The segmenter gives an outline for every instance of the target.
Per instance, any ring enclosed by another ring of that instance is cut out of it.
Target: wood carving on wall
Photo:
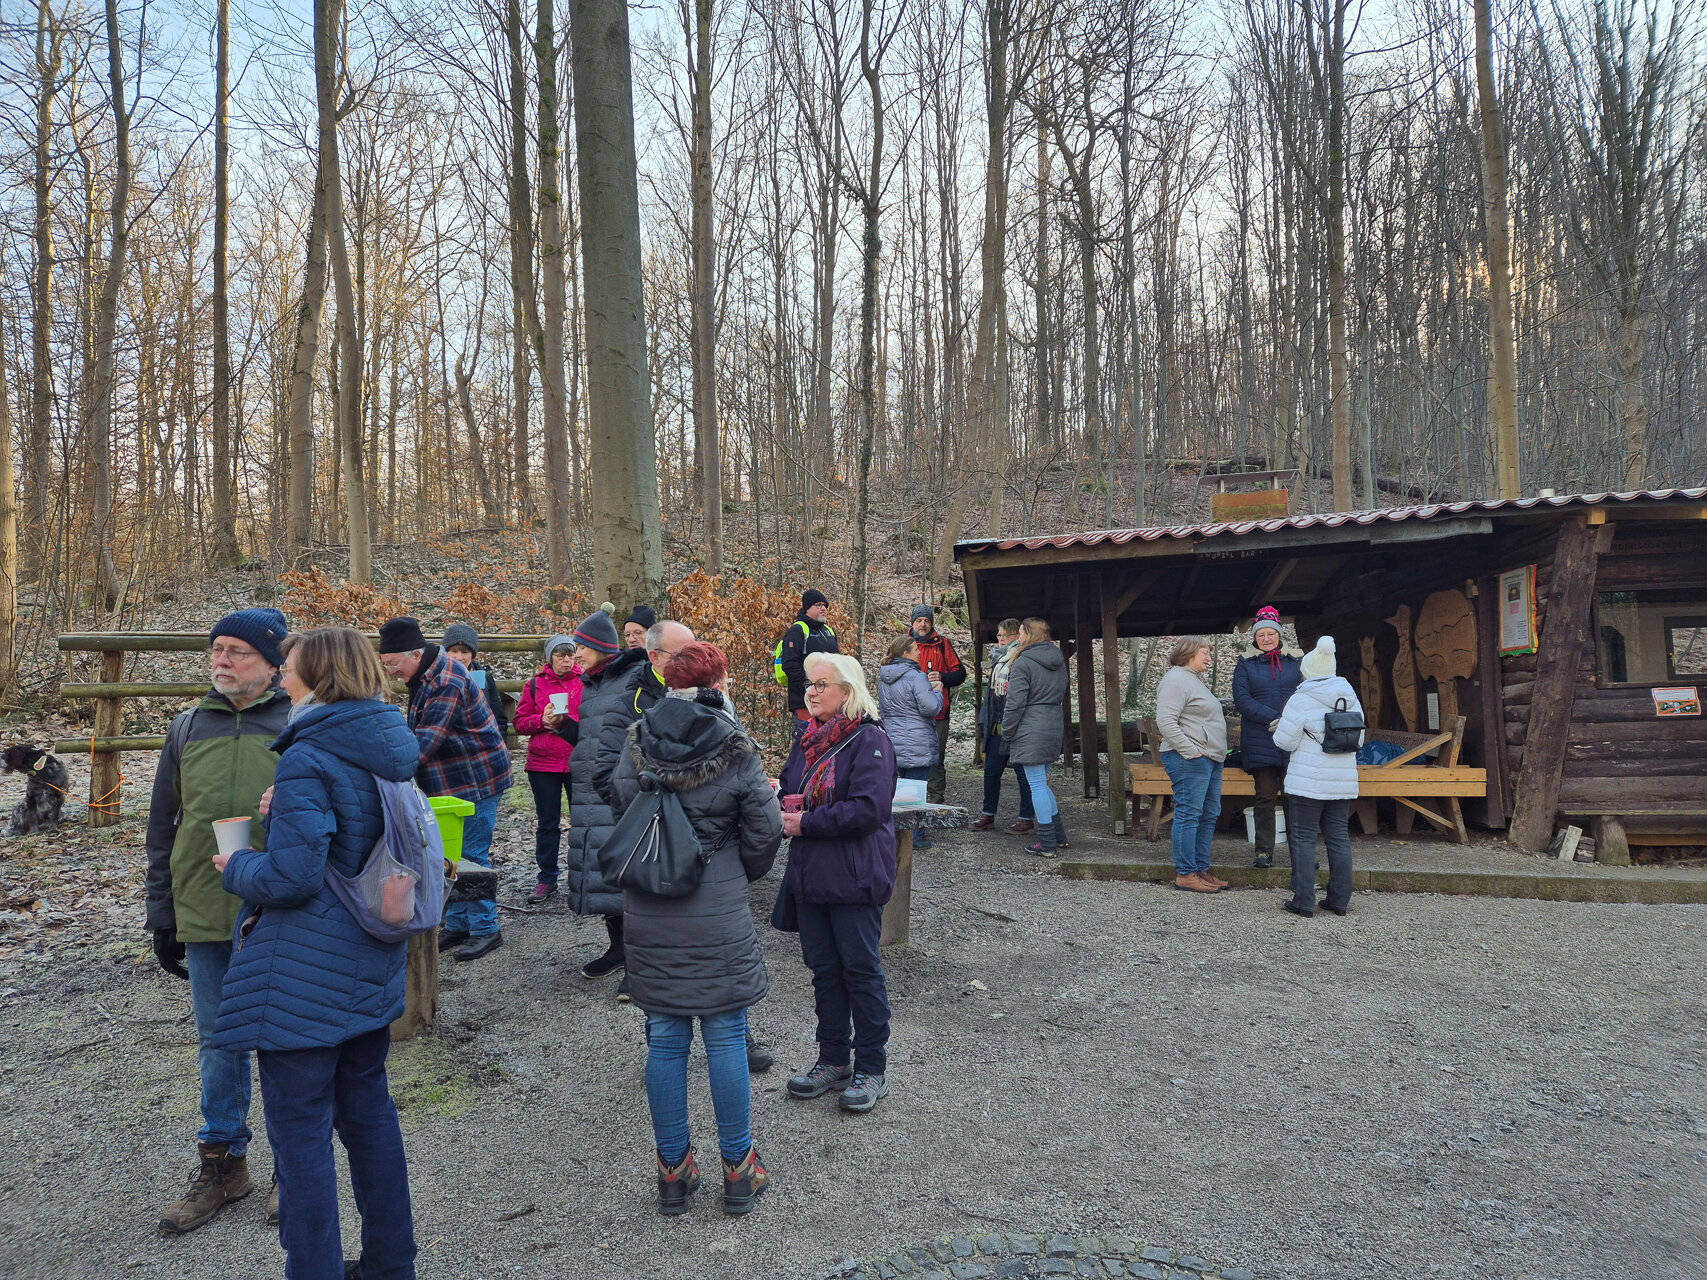
[[[1398,632],[1398,650],[1393,669],[1393,685],[1396,703],[1407,731],[1414,732],[1418,729],[1418,696],[1417,677],[1412,646],[1412,615],[1409,605],[1400,605],[1394,616],[1386,620]]]
[[[1458,714],[1457,680],[1473,676],[1477,665],[1477,626],[1473,606],[1461,590],[1446,590],[1433,593],[1426,600],[1416,623],[1415,640],[1416,666],[1421,676],[1437,680],[1442,728],[1450,726]]]
[[[1360,665],[1359,690],[1366,724],[1372,728],[1381,728],[1383,694],[1382,681],[1376,658],[1376,637],[1370,636],[1359,639]]]

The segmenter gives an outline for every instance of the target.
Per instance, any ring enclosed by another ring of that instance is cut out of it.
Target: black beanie
[[[827,596],[816,588],[805,590],[801,598],[801,610],[808,610],[820,604],[829,604]]]
[[[642,604],[635,607],[624,621],[624,625],[635,622],[648,630],[658,622],[656,612],[650,607]]]
[[[379,628],[379,653],[384,654],[401,653],[424,649],[427,642],[418,620],[408,615],[388,620]]]

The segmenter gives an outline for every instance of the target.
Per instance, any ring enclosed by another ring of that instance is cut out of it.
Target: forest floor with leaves
[[[640,1013],[577,973],[604,933],[560,908],[518,910],[531,879],[531,813],[520,789],[503,810],[497,840],[507,946],[485,961],[446,969],[437,1027],[393,1051],[392,1081],[404,1124],[424,1280],[488,1280],[500,1276],[813,1277],[946,1234],[997,1232],[1118,1233],[1281,1280],[1440,1276],[1510,1280],[1679,1280],[1707,1275],[1707,998],[1698,973],[1707,909],[1360,894],[1349,917],[1300,921],[1279,911],[1279,892],[1238,890],[1207,899],[1158,886],[1067,881],[1001,834],[943,833],[917,863],[912,945],[887,959],[894,1012],[890,1097],[863,1118],[786,1097],[783,1082],[812,1061],[812,993],[794,939],[760,926],[772,988],[753,1016],[778,1065],[754,1080],[754,1132],[776,1182],[754,1215],[726,1220],[712,1189],[680,1220],[654,1214]],[[277,1276],[283,1261],[258,1192],[188,1238],[156,1237],[154,1219],[193,1171],[197,1059],[187,988],[154,965],[141,924],[141,790],[130,790],[120,826],[5,842],[0,866],[0,1137],[13,1151],[0,1182],[0,1277]],[[716,1166],[702,1056],[695,1052],[690,1098],[698,1144]],[[1070,827],[1088,838],[1103,829],[1099,806],[1067,800]],[[951,774],[951,799],[975,802],[977,779],[962,765]],[[762,921],[781,866],[752,891]],[[260,1134],[252,1160],[263,1189],[271,1161]],[[357,1224],[346,1186],[345,1238],[353,1256]],[[1226,840],[1217,861],[1245,856],[1243,842]],[[19,784],[0,778],[0,805]]]

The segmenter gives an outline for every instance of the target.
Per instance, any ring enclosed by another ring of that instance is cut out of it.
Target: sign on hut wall
[[[1499,653],[1502,657],[1530,654],[1537,652],[1537,633],[1535,599],[1536,565],[1532,564],[1499,576],[1500,620]]]
[[[1651,690],[1656,715],[1661,717],[1698,716],[1702,714],[1701,704],[1697,687],[1656,687]]]

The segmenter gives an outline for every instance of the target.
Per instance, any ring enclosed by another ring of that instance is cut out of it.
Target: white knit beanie
[[[1318,640],[1316,645],[1301,661],[1301,673],[1305,679],[1311,679],[1337,675],[1337,662],[1335,642],[1331,636],[1325,635]]]

